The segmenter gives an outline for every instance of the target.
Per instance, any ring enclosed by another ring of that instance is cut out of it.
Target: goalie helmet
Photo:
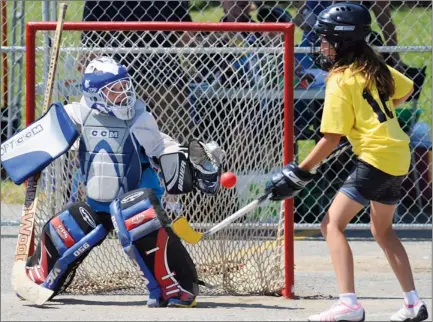
[[[104,56],[91,61],[85,70],[82,80],[82,86],[84,99],[88,106],[105,114],[111,115],[123,120],[131,120],[135,115],[135,111],[134,107],[136,102],[136,96],[133,84],[126,67],[116,62],[114,59]]]
[[[371,17],[368,9],[363,4],[347,3],[336,3],[321,11],[312,30],[319,36],[324,38],[335,48],[336,54],[334,61],[332,61],[327,57],[320,55],[320,64],[325,69],[329,69],[341,57],[349,51],[353,51],[357,50],[357,44],[365,43],[371,32]]]

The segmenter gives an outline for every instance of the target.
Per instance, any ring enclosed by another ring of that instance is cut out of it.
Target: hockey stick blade
[[[225,219],[213,227],[208,231],[204,233],[197,232],[193,228],[188,221],[184,216],[180,216],[175,219],[172,224],[172,229],[178,237],[191,244],[195,244],[205,237],[209,236],[226,227],[233,222],[248,213],[254,210],[262,203],[270,197],[272,191],[267,191],[256,199],[251,202],[247,205]],[[345,142],[339,146],[325,159],[312,170],[316,170],[317,168],[330,160],[335,158],[347,150],[350,146],[349,142]]]
[[[203,237],[203,233],[198,232],[193,229],[187,220],[185,216],[178,216],[173,222],[171,227],[174,233],[178,236],[183,240],[190,244],[195,244],[199,242],[202,238]]]
[[[254,200],[248,204],[213,227],[208,231],[204,233],[200,233],[193,229],[187,220],[184,216],[180,216],[173,221],[172,226],[172,230],[183,240],[190,244],[195,244],[205,237],[212,235],[218,231],[226,227],[234,221],[243,216],[251,211],[255,210],[259,205],[269,197],[270,192],[265,192],[262,196]]]
[[[53,296],[54,292],[53,291],[35,283],[27,276],[26,269],[26,261],[18,261],[14,263],[12,271],[12,284],[15,291],[18,295],[27,300],[37,305],[42,305],[46,302]]]
[[[34,282],[26,273],[26,266],[27,260],[30,254],[33,238],[37,204],[37,190],[39,183],[40,173],[28,178],[26,192],[25,201],[21,218],[21,222],[18,234],[18,238],[11,278],[12,287],[19,296],[37,305],[42,305],[51,298],[54,292]],[[55,32],[54,43],[52,50],[46,90],[44,95],[43,114],[48,110],[50,103],[54,85],[54,81],[60,48],[61,35],[67,7],[67,3],[60,3],[60,13]]]

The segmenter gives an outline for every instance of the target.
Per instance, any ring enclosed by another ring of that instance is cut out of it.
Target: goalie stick
[[[37,284],[29,278],[26,272],[26,263],[29,255],[33,237],[37,203],[37,190],[40,177],[40,172],[28,179],[27,184],[26,193],[21,222],[18,234],[18,238],[12,271],[12,285],[16,293],[21,297],[37,305],[41,305],[51,298],[54,293],[53,291]],[[43,114],[49,109],[53,89],[54,81],[59,53],[61,37],[63,28],[64,19],[66,14],[67,4],[61,2],[59,12],[59,17],[55,32],[54,43],[50,59],[50,63],[47,83],[44,95],[43,110]]]
[[[187,220],[184,216],[180,216],[173,221],[172,226],[172,230],[182,239],[187,242],[191,244],[195,244],[205,237],[212,235],[217,232],[226,227],[233,222],[248,213],[254,210],[261,204],[270,197],[272,191],[266,191],[256,199],[211,228],[211,229],[203,233],[198,232],[193,229]],[[349,142],[345,142],[339,146],[325,159],[320,162],[313,170],[314,171],[323,164],[330,160],[335,158],[347,150],[350,146]]]

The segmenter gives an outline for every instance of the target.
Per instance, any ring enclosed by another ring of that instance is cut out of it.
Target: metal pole
[[[25,55],[22,53],[17,53],[18,56],[17,61],[17,71],[16,75],[19,75],[18,80],[16,95],[14,97],[14,115],[19,121],[19,126],[21,126],[21,122],[22,118],[21,113],[22,99],[21,101],[23,90],[23,77],[21,77],[24,73],[23,69],[24,61],[23,56]],[[24,36],[24,23],[25,1],[23,0],[21,2],[21,9],[19,13],[20,23],[20,34]],[[24,37],[21,37],[19,41],[19,46],[24,46]]]
[[[2,50],[1,57],[3,74],[1,79],[3,83],[3,91],[2,104],[3,102],[1,117],[3,122],[3,107],[6,111],[8,103],[8,72],[9,74],[8,65],[8,57],[7,53]],[[2,19],[1,44],[2,48],[8,45],[7,32],[8,27],[7,22],[7,7],[5,1],[1,1],[1,15]]]
[[[43,65],[43,84],[46,84],[48,72],[49,70],[49,65],[50,49],[51,45],[50,42],[51,40],[48,32],[44,34],[44,41],[43,48],[44,52]],[[42,20],[45,21],[51,21],[50,18],[50,6],[49,1],[45,0],[43,0],[42,3]]]
[[[57,15],[58,11],[57,6],[57,1],[55,0],[51,0],[53,1],[49,1],[50,11],[51,15],[50,16],[50,20],[53,21],[57,21]]]
[[[12,52],[10,60],[11,64],[11,72],[9,80],[9,90],[7,111],[8,115],[7,117],[8,122],[7,129],[7,137],[10,138],[13,134],[12,130],[13,120],[13,100],[15,93],[14,89],[15,81],[15,75],[14,71],[15,67],[15,52]],[[16,44],[16,34],[17,30],[13,26],[17,25],[16,19],[17,17],[17,1],[13,1],[12,27],[13,30],[12,35],[12,44]]]
[[[58,1],[52,0],[47,2],[49,2],[49,17],[51,21],[57,21],[58,17],[57,15],[58,13]],[[59,95],[58,86],[54,86],[53,90],[52,101],[58,101],[59,99]],[[59,67],[56,72],[55,78],[59,79],[58,78],[59,72]],[[58,64],[60,65],[60,62],[61,60],[59,56],[59,60]],[[51,47],[51,42],[50,44],[50,49]]]

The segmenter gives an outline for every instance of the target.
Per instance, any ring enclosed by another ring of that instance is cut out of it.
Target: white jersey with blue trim
[[[137,100],[135,107],[135,115],[133,119],[125,121],[90,108],[82,98],[81,102],[66,105],[65,110],[81,132],[79,152],[80,156],[80,165],[85,178],[88,197],[101,202],[110,202],[120,194],[135,189],[141,177],[140,154],[140,144],[151,163],[153,157],[159,158],[164,153],[180,151],[180,144],[169,136],[159,131],[156,121],[151,113],[147,111],[144,102]]]
[[[138,99],[136,103],[136,108],[139,107],[144,108],[145,112],[140,115],[130,127],[130,131],[144,149],[148,157],[160,157],[163,153],[174,152],[181,146],[176,140],[162,132],[159,129],[155,119],[151,113],[147,111],[145,103]],[[73,122],[80,128],[83,124],[83,116],[81,112],[83,107],[88,109],[88,113],[101,114],[98,111],[87,106],[83,98],[79,103],[75,102],[64,106],[67,113]]]

